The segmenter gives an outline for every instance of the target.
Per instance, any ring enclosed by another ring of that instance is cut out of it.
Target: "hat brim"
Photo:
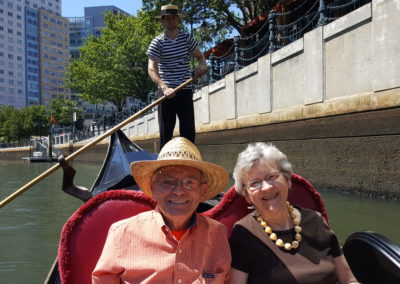
[[[186,16],[183,14],[174,14],[177,15],[179,19],[184,19]],[[166,16],[168,15],[159,15],[155,16],[156,19],[160,19],[163,17],[161,16]]]
[[[139,161],[131,163],[131,173],[139,187],[148,197],[153,197],[151,185],[152,176],[157,169],[167,166],[187,166],[199,169],[205,177],[208,188],[207,192],[201,197],[201,202],[209,199],[215,196],[226,188],[229,179],[227,171],[223,168],[217,165],[208,162],[187,160],[160,160],[158,161]]]

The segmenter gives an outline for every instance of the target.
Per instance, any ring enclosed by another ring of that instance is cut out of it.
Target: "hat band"
[[[162,10],[161,13],[162,16],[169,15],[178,15],[178,10],[176,9],[164,9],[166,10]]]

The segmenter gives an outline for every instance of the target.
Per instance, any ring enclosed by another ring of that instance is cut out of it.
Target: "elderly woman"
[[[310,210],[290,205],[287,199],[291,184],[292,167],[286,156],[274,146],[261,143],[255,143],[248,146],[239,156],[234,171],[235,186],[238,193],[244,195],[247,201],[255,210],[235,224],[230,241],[232,256],[232,267],[230,283],[325,283],[358,283],[351,271],[342,253],[341,248],[335,235],[320,214]]]

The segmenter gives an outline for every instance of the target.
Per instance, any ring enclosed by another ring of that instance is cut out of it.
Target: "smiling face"
[[[279,167],[274,162],[266,161],[255,163],[244,175],[243,180],[246,200],[254,205],[263,218],[268,219],[273,219],[280,218],[287,210],[286,202],[288,197],[289,188],[291,187],[291,181],[284,176],[280,171]]]
[[[165,221],[169,228],[173,230],[182,230],[187,228],[191,217],[200,203],[201,198],[207,190],[207,184],[201,182],[202,174],[198,169],[186,166],[167,166],[157,170],[154,174],[152,180],[152,191],[153,197],[157,202]]]

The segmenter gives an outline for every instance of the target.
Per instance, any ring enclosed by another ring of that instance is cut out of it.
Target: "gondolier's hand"
[[[170,88],[166,86],[167,87],[162,87],[163,94],[169,99],[173,98],[175,96],[174,89]]]

